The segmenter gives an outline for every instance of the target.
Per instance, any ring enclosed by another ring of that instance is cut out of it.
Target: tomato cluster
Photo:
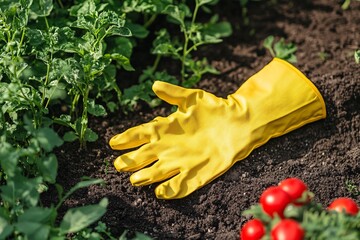
[[[261,212],[260,217],[250,220],[241,228],[240,235],[240,240],[259,240],[266,236],[269,240],[269,236],[274,240],[301,240],[305,238],[305,230],[301,223],[295,219],[286,216],[286,209],[290,207],[300,208],[309,205],[312,199],[313,195],[303,181],[297,178],[289,178],[282,181],[276,186],[272,186],[268,188],[261,194],[259,204],[258,206]],[[356,203],[352,199],[343,197],[335,199],[327,208],[327,211],[335,211],[343,213],[344,212],[349,215],[357,215],[359,209]]]

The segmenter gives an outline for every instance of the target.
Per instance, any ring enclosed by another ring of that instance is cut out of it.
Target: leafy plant
[[[69,209],[62,219],[58,226],[56,220],[59,208],[62,204],[72,193],[78,189],[90,186],[90,185],[103,183],[104,180],[88,179],[78,183],[65,194],[61,186],[57,185],[59,201],[56,206],[46,207],[40,207],[40,194],[47,189],[47,183],[55,183],[57,172],[57,160],[55,154],[44,154],[41,152],[50,152],[55,147],[62,143],[61,139],[49,128],[34,129],[29,125],[26,127],[32,136],[29,140],[30,144],[27,148],[16,148],[6,141],[6,135],[1,136],[2,141],[0,144],[0,164],[2,168],[2,172],[4,176],[2,180],[5,183],[0,187],[1,191],[0,220],[1,224],[0,233],[0,239],[4,239],[11,236],[12,239],[48,239],[51,237],[58,237],[64,238],[66,234],[76,232],[88,226],[97,220],[105,213],[107,204],[107,199],[101,200],[99,204],[85,206]],[[29,161],[35,161],[40,173],[31,176],[25,176],[29,173],[22,171],[21,164],[24,160]]]
[[[103,5],[94,10],[94,1],[85,1],[76,11],[84,11],[92,16],[77,14],[77,20],[66,26],[60,17],[57,25],[51,26],[48,18],[55,12],[62,12],[49,0],[36,1],[26,0],[16,1],[0,0],[0,11],[0,98],[0,180],[1,184],[0,217],[0,239],[65,239],[68,234],[76,234],[100,219],[105,212],[108,202],[105,197],[97,204],[68,209],[64,216],[59,220],[58,210],[65,200],[76,190],[95,184],[102,184],[104,180],[94,179],[86,179],[78,183],[66,193],[56,181],[58,164],[54,149],[63,145],[63,140],[53,128],[54,122],[52,118],[52,104],[64,104],[72,96],[71,114],[60,116],[67,120],[66,125],[73,124],[77,131],[78,137],[88,141],[87,113],[102,116],[106,109],[95,103],[95,99],[90,97],[90,92],[96,97],[106,90],[118,90],[115,81],[115,68],[132,69],[128,58],[117,52],[105,52],[105,38],[109,36],[127,36],[129,31],[124,25],[124,17],[108,11],[102,11]],[[53,183],[58,191],[58,204],[43,208],[40,197]],[[82,100],[82,113],[80,119],[72,123],[72,118],[76,118],[79,100]]]
[[[360,195],[360,186],[357,186],[354,182],[350,180],[346,180],[345,183],[347,191],[353,196],[356,197]]]
[[[297,50],[297,48],[295,44],[291,43],[285,43],[284,37],[283,39],[282,37],[279,41],[275,42],[274,43],[275,37],[271,35],[264,40],[263,45],[266,49],[268,49],[270,53],[273,57],[277,57],[285,60],[292,63],[296,63],[297,59],[295,54]]]
[[[170,21],[178,25],[183,35],[182,41],[178,39],[171,39],[165,29],[159,32],[157,37],[154,42],[154,48],[152,53],[158,55],[169,56],[181,62],[181,68],[180,72],[181,78],[181,84],[184,86],[192,86],[200,80],[201,76],[205,73],[217,73],[217,70],[209,66],[206,59],[198,60],[192,59],[191,53],[196,50],[201,46],[207,44],[213,44],[221,42],[221,38],[229,36],[232,32],[231,25],[227,22],[220,22],[217,15],[213,16],[208,23],[200,23],[196,21],[198,13],[200,8],[215,1],[211,0],[195,0],[195,6],[193,11],[186,5],[182,3],[175,5],[169,5],[164,11]]]
[[[95,0],[87,0],[72,6],[65,12],[60,9],[50,0],[43,0],[42,5],[29,0],[24,0],[17,2],[3,0],[0,10],[0,48],[2,49],[0,61],[1,87],[8,90],[8,96],[15,96],[19,99],[7,104],[8,110],[15,109],[29,110],[36,127],[41,125],[49,111],[50,104],[59,102],[69,104],[69,111],[61,116],[57,116],[55,122],[69,127],[72,131],[67,132],[63,138],[67,141],[73,141],[79,139],[81,147],[85,147],[86,141],[93,141],[97,140],[97,134],[88,127],[88,114],[96,116],[103,116],[107,114],[106,108],[97,101],[97,99],[106,103],[106,107],[113,112],[121,101],[121,91],[116,83],[117,70],[122,69],[129,71],[133,70],[129,59],[132,47],[130,41],[125,38],[131,36],[131,30],[125,26],[125,15],[111,10],[106,10],[108,3],[96,4]],[[116,104],[112,99],[112,94],[106,94],[110,91],[115,92],[117,97]],[[54,21],[53,14],[59,15],[59,22]]]
[[[57,122],[71,127],[73,131],[66,133],[65,140],[71,141],[78,138],[82,147],[84,147],[86,141],[95,141],[97,136],[88,126],[88,114],[96,116],[102,116],[106,115],[106,110],[102,105],[95,103],[95,99],[91,98],[90,91],[96,89],[97,96],[101,96],[102,92],[110,88],[116,91],[120,100],[121,92],[115,81],[115,66],[111,64],[114,60],[119,67],[129,71],[133,70],[128,58],[120,53],[106,53],[106,38],[112,36],[127,37],[131,36],[131,31],[125,26],[125,15],[119,15],[113,11],[107,11],[103,10],[106,4],[96,5],[94,0],[88,0],[80,4],[72,6],[69,11],[71,16],[76,16],[76,20],[69,25],[73,28],[81,30],[82,34],[80,38],[74,37],[75,32],[68,34],[67,45],[63,51],[73,53],[72,56],[66,59],[58,59],[57,66],[62,74],[58,77],[63,77],[69,86],[69,92],[72,96],[71,107],[71,111],[69,115],[64,115],[57,119]],[[75,121],[71,121],[74,117],[80,99],[82,99],[82,114]]]
[[[139,1],[125,1],[123,7],[125,12],[133,12],[142,13],[145,17],[144,26],[148,27],[159,15],[165,15],[168,23],[177,24],[183,36],[171,35],[169,29],[164,27],[158,30],[153,41],[153,47],[151,51],[156,57],[153,64],[144,70],[142,75],[139,78],[139,83],[124,90],[123,100],[122,103],[132,109],[136,106],[138,100],[143,100],[151,107],[157,106],[160,102],[153,98],[154,95],[150,88],[155,80],[160,80],[182,85],[188,87],[195,85],[201,78],[206,73],[218,74],[218,71],[209,64],[206,58],[200,59],[196,59],[192,55],[200,46],[208,44],[213,44],[221,42],[223,37],[231,36],[232,32],[231,25],[226,21],[220,22],[218,14],[211,17],[208,22],[203,23],[197,22],[198,13],[202,8],[206,13],[210,11],[208,6],[217,4],[217,0],[198,0],[194,1],[195,5],[192,12],[186,1],[175,2],[171,0],[155,1]],[[171,75],[165,70],[159,68],[159,64],[164,57],[172,58],[180,62],[180,80]],[[146,17],[150,14],[150,18]]]

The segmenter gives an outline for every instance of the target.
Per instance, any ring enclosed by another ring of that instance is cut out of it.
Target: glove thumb
[[[186,110],[193,101],[191,101],[193,95],[195,97],[199,91],[195,89],[189,89],[185,88],[172,84],[160,81],[155,81],[152,87],[153,90],[156,95],[161,99],[172,105],[177,105],[181,111]]]

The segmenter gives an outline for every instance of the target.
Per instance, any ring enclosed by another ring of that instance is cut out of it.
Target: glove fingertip
[[[155,193],[155,194],[158,199],[172,199],[174,194],[174,193],[171,188],[171,191],[167,190],[170,188],[164,186],[163,184],[162,184],[157,187],[156,186]]]
[[[161,99],[172,105],[180,105],[187,96],[189,90],[183,88],[179,86],[169,83],[156,80],[158,81],[155,81],[152,87],[153,90],[156,95]]]

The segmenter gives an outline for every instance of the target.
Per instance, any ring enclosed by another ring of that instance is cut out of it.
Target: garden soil
[[[272,140],[255,150],[245,159],[237,163],[223,175],[187,197],[177,200],[160,200],[155,197],[154,190],[157,184],[144,187],[133,187],[129,181],[130,173],[120,173],[115,170],[111,162],[123,152],[112,150],[107,144],[111,137],[133,126],[147,122],[159,115],[166,116],[171,113],[171,107],[165,103],[151,110],[145,103],[140,103],[136,110],[126,115],[120,112],[109,114],[106,118],[91,119],[91,127],[99,133],[99,141],[87,144],[87,150],[79,150],[77,143],[67,143],[57,150],[59,165],[58,182],[68,189],[75,184],[84,176],[104,179],[106,184],[102,186],[93,186],[75,192],[64,204],[60,211],[65,211],[69,208],[98,202],[105,197],[109,199],[108,211],[101,220],[109,227],[114,236],[120,236],[125,229],[145,233],[156,239],[239,239],[239,229],[250,217],[242,216],[242,212],[259,201],[259,196],[264,189],[288,177],[297,177],[303,180],[315,195],[315,200],[326,206],[335,198],[343,196],[351,197],[360,203],[360,196],[355,192],[360,190],[360,65],[354,62],[354,51],[360,47],[360,2],[352,1],[350,8],[344,12],[340,7],[341,1],[316,1],[278,1],[276,5],[267,4],[263,1],[251,3],[248,8],[249,24],[244,26],[239,1],[221,1],[216,10],[221,19],[229,21],[233,27],[233,35],[221,43],[200,48],[196,57],[207,57],[211,64],[222,73],[218,75],[207,75],[194,87],[202,89],[223,97],[236,91],[245,80],[265,66],[272,58],[269,52],[262,47],[263,41],[268,35],[274,35],[278,41],[282,36],[289,42],[295,43],[298,48],[296,53],[297,59],[295,66],[312,80],[324,97],[327,109],[327,118],[307,125],[299,129]],[[55,190],[50,190],[44,197],[44,204],[57,201]],[[133,63],[139,71],[146,63],[135,60],[147,58],[139,53]],[[160,66],[170,69],[174,68],[171,61],[163,61]],[[127,77],[136,76],[137,72],[127,75]],[[136,81],[122,78],[119,82],[126,81]]]

